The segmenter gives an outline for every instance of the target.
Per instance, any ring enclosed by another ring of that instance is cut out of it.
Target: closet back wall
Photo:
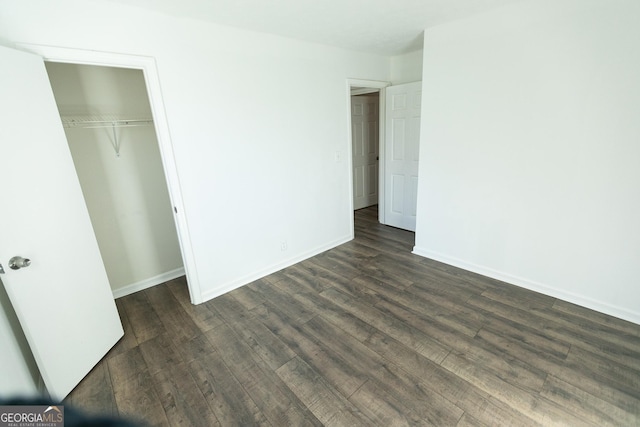
[[[178,276],[184,273],[180,250],[159,150],[153,125],[116,128],[120,148],[118,156],[113,145],[113,131],[110,127],[96,128],[71,127],[65,129],[69,145],[110,283],[116,297],[124,295]],[[45,63],[61,116],[104,118],[110,117],[133,118],[152,118],[143,73],[139,70],[56,63]]]

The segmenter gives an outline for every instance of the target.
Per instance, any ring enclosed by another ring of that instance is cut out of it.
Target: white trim
[[[379,197],[378,210],[378,221],[382,224],[386,224],[385,211],[384,207],[386,200],[385,186],[386,166],[386,92],[387,88],[383,88],[380,90],[379,101],[379,153],[378,171],[379,175],[378,192]]]
[[[357,87],[372,88],[381,89],[387,87],[391,85],[391,83],[386,81],[368,80],[347,78],[347,80],[350,87]]]
[[[168,272],[134,283],[121,287],[112,291],[113,293],[114,299],[120,298],[134,293],[160,284],[177,278],[185,275],[185,270],[181,266],[180,268],[172,270]]]
[[[352,87],[358,87],[369,91],[364,93],[373,93],[379,91],[380,95],[379,102],[379,173],[378,206],[384,206],[384,165],[385,133],[385,104],[386,106],[385,88],[391,85],[391,82],[373,80],[351,79],[347,79],[347,105],[348,109],[347,116],[348,130],[347,151],[346,149],[349,172],[349,204],[350,226],[351,237],[353,240],[354,232],[353,203],[353,169],[352,148],[353,144],[352,137],[351,106]],[[379,209],[379,218],[380,222],[384,223],[384,211]]]
[[[154,57],[75,49],[51,46],[17,43],[16,48],[42,56],[45,61],[126,68],[142,70],[144,75],[151,108],[159,147],[169,193],[172,205],[177,211],[174,217],[190,294],[191,301],[194,305],[203,302],[190,236],[189,229],[186,219],[177,167],[162,95],[160,80]]]
[[[377,93],[381,90],[378,88],[359,88],[357,89],[351,89],[350,92],[351,96],[364,95],[373,93]]]
[[[353,214],[354,210],[354,205],[353,200],[354,196],[353,187],[353,157],[352,150],[353,152],[352,128],[351,85],[350,80],[347,80],[346,85],[347,101],[346,99],[347,131],[348,138],[347,141],[346,153],[348,173],[348,195],[349,199],[347,204],[348,208],[347,216],[349,223],[349,227],[350,241],[355,237],[354,216]]]
[[[203,294],[203,302],[210,300],[238,288],[276,272],[305,260],[326,251],[353,240],[353,235],[348,235],[315,249],[295,256],[284,261],[280,262],[262,270],[250,274],[238,279],[234,280]]]
[[[412,253],[427,258],[498,280],[568,302],[628,321],[635,323],[640,325],[640,312],[633,311],[579,295],[537,282],[487,267],[467,262],[463,260],[426,249],[414,247]]]

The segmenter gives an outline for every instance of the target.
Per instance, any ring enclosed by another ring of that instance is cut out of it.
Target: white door
[[[374,95],[351,96],[352,120],[352,151],[353,173],[354,210],[364,208],[378,203],[378,179],[379,115],[379,95]]]
[[[408,230],[415,231],[416,223],[419,141],[421,98],[421,81],[397,86],[391,86],[386,89],[385,164],[384,182],[385,188],[384,216],[385,224]]]
[[[48,391],[55,398],[64,398],[123,335],[123,331],[78,181],[42,58],[38,56],[0,47],[0,182],[2,205],[0,209],[0,261],[5,271],[2,280],[22,327]],[[31,266],[15,270],[9,268],[9,261],[14,255],[31,259]]]

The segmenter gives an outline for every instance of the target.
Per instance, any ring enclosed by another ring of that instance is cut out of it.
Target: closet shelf
[[[102,115],[98,116],[61,116],[62,122],[64,128],[85,128],[124,127],[145,126],[153,124],[153,120],[148,117],[133,117],[111,116]]]

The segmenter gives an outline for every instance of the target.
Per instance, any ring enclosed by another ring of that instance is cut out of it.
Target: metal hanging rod
[[[149,118],[123,118],[115,116],[90,116],[86,117],[70,116],[61,116],[62,122],[64,128],[111,128],[112,132],[111,131],[112,136],[111,143],[118,158],[120,155],[120,148],[121,142],[116,131],[117,128],[126,127],[147,126],[153,124],[153,120]]]
[[[153,119],[141,119],[137,118],[133,119],[120,119],[98,118],[100,119],[88,118],[64,117],[62,119],[63,128],[92,128],[115,127],[123,127],[144,126],[153,124]]]

